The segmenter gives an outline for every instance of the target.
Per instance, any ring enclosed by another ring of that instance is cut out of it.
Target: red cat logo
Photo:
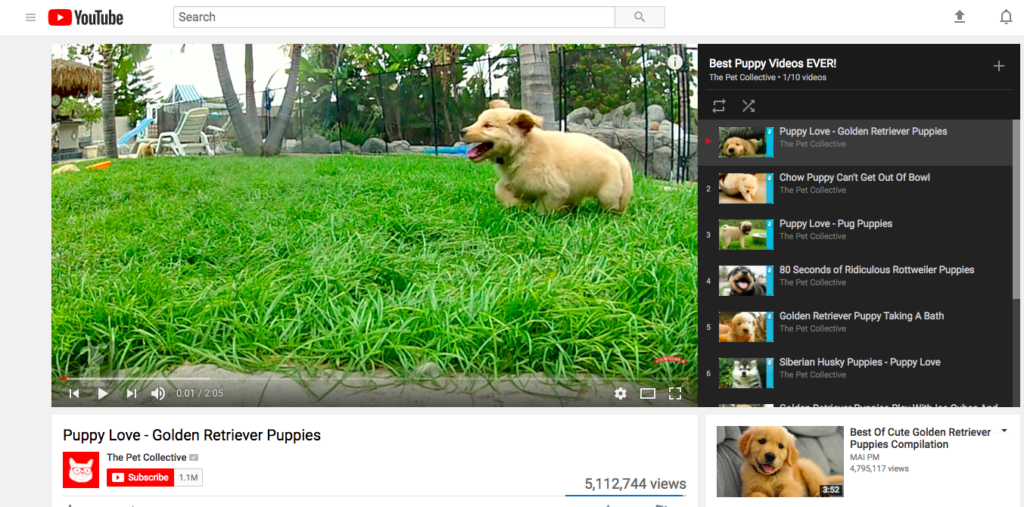
[[[63,488],[99,488],[99,452],[63,452]]]

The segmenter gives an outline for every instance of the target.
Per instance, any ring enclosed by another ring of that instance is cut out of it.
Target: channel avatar
[[[99,488],[99,452],[63,452],[63,488]]]

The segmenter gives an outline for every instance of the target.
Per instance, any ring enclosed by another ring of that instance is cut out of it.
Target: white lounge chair
[[[160,134],[157,141],[156,152],[161,154],[165,148],[170,150],[173,154],[180,156],[191,154],[202,154],[215,155],[206,135],[203,131],[209,112],[208,108],[196,108],[185,112],[176,130],[172,132],[165,132]]]
[[[232,125],[230,117],[225,123],[223,127],[219,127],[212,125],[207,126],[206,130],[210,132],[213,138],[212,143],[213,149],[216,154],[219,151],[223,153],[231,153],[230,148],[226,143],[226,139],[233,126]]]

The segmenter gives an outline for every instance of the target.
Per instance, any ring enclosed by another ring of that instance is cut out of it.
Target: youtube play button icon
[[[48,12],[48,24],[51,26],[70,26],[72,23],[72,11],[69,9],[50,9]]]

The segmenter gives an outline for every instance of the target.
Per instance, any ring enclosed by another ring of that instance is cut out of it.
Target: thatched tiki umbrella
[[[98,68],[76,62],[60,59],[51,59],[51,95],[62,97],[81,97],[100,92],[102,87],[102,71]]]
[[[56,120],[57,110],[64,97],[83,97],[102,91],[102,73],[100,69],[76,62],[60,59],[51,59],[51,87],[52,105],[51,121]],[[55,153],[58,148],[58,130],[55,123],[51,131],[52,149]]]

